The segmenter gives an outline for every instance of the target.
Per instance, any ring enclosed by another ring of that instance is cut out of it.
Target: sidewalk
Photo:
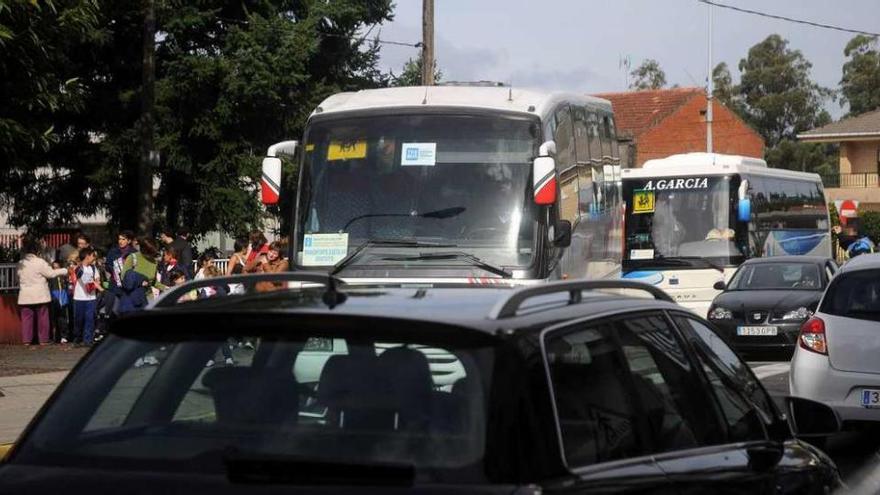
[[[71,369],[88,350],[85,348],[77,348],[66,345],[55,345],[32,347],[17,345],[0,345],[0,444],[14,441],[33,416]]]
[[[66,375],[69,371],[56,371],[58,372],[0,377],[0,431],[0,444],[14,441],[30,420]]]

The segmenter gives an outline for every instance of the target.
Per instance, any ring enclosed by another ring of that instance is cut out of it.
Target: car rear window
[[[730,290],[761,290],[784,289],[798,289],[817,290],[822,288],[822,281],[818,265],[810,263],[757,263],[742,266],[740,270],[736,273],[730,284]]]
[[[22,448],[21,456],[28,463],[123,467],[135,469],[211,472],[248,469],[261,459],[279,459],[286,477],[324,466],[345,479],[344,465],[378,466],[369,476],[407,476],[411,471],[417,480],[468,482],[482,480],[489,392],[495,352],[490,345],[421,339],[402,341],[399,333],[385,338],[375,331],[367,338],[305,331],[275,336],[231,336],[192,340],[158,340],[110,335],[80,366]]]
[[[859,271],[839,273],[829,287],[821,303],[820,312],[831,315],[868,320],[880,321],[880,270],[859,270]]]

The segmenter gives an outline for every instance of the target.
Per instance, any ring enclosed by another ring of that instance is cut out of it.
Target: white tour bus
[[[831,256],[830,228],[827,204],[820,175],[770,168],[763,160],[738,156],[704,153],[688,153],[647,161],[641,169],[623,169],[623,196],[626,203],[625,229],[624,278],[650,283],[664,289],[680,303],[705,317],[711,302],[720,291],[712,287],[719,281],[728,282],[738,265],[751,257],[782,255],[812,255]]]
[[[488,284],[517,285],[562,278],[618,278],[621,272],[623,207],[621,202],[619,161],[611,104],[605,100],[571,94],[547,94],[504,87],[436,86],[379,89],[337,94],[325,99],[307,119],[302,145],[290,140],[271,146],[263,164],[263,203],[278,202],[281,184],[279,154],[294,155],[300,169],[296,204],[282,214],[291,215],[291,267],[296,270],[323,270],[336,273],[350,283]]]

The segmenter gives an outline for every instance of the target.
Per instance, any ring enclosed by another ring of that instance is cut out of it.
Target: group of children
[[[196,270],[178,261],[178,248],[167,241],[160,252],[153,240],[148,238],[136,238],[128,231],[119,234],[117,244],[102,258],[88,242],[82,243],[67,258],[56,260],[53,264],[54,269],[67,268],[67,273],[49,280],[52,301],[50,311],[51,326],[55,342],[89,345],[103,337],[108,321],[115,316],[146,307],[148,302],[170,288],[181,284],[192,278],[198,279],[243,273],[285,271],[288,263],[282,256],[283,248],[279,243],[269,244],[261,233],[253,233],[251,238],[237,241],[226,272],[222,273],[214,263],[217,256],[215,251],[209,250],[199,256]],[[217,288],[207,287],[186,296],[191,299],[216,296]],[[228,292],[235,292],[236,284],[230,284]]]

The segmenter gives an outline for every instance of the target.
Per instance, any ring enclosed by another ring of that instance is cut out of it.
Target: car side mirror
[[[822,403],[799,397],[785,397],[785,403],[789,425],[796,437],[823,437],[839,432],[841,428],[840,418],[832,408]]]
[[[554,227],[550,229],[550,238],[553,245],[557,247],[567,247],[571,244],[572,228],[571,222],[567,220],[559,220]]]
[[[714,289],[722,291],[726,290],[726,286],[725,282],[720,280],[721,281],[716,281],[713,286]]]

